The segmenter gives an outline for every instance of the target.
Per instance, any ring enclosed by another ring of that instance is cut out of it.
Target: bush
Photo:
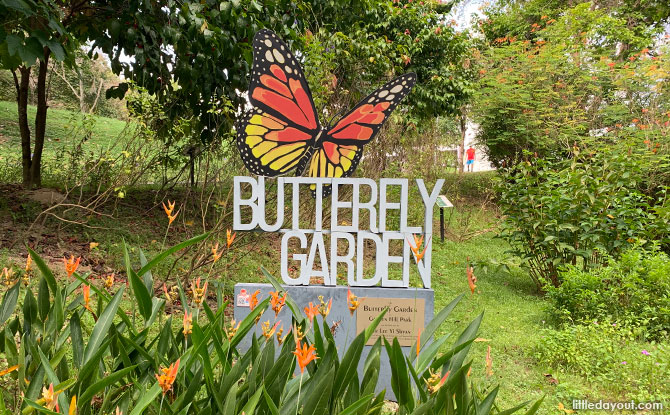
[[[481,396],[467,378],[471,363],[466,361],[468,352],[477,335],[482,316],[476,318],[444,353],[438,353],[448,338],[434,336],[462,296],[436,314],[406,356],[396,340],[378,340],[368,356],[362,374],[357,371],[363,348],[385,311],[344,350],[338,351],[329,326],[323,317],[306,318],[289,296],[284,302],[293,314],[293,333],[282,338],[267,326],[259,339],[254,333],[249,350],[242,352],[237,346],[272,303],[270,298],[261,300],[241,323],[226,322],[224,299],[217,294],[217,309],[213,311],[208,302],[207,283],[193,282],[189,296],[178,282],[175,291],[165,289],[166,298],[156,298],[151,269],[169,255],[205,239],[206,233],[171,248],[148,262],[140,252],[141,269],[135,270],[131,265],[127,248],[123,245],[131,298],[124,297],[125,283],[115,290],[115,279],[105,279],[104,287],[94,285],[92,275],[80,275],[75,271],[79,263],[72,258],[66,265],[68,280],[60,281],[36,253],[30,250],[30,256],[42,275],[35,294],[31,288],[34,272],[5,273],[6,291],[0,305],[0,352],[9,366],[1,369],[0,413],[65,413],[82,415],[119,413],[128,414],[298,414],[382,414],[385,392],[376,393],[382,349],[389,355],[393,376],[392,386],[402,414],[445,413],[457,415],[500,413],[494,403],[498,387]],[[163,321],[165,302],[186,308],[182,324],[173,322],[173,314]],[[540,406],[538,401],[526,412],[533,415]],[[279,292],[282,287],[266,272],[268,278]],[[285,305],[275,297],[272,310]],[[319,360],[304,359],[315,352]],[[516,412],[524,405],[504,413]]]
[[[533,351],[534,357],[542,363],[560,371],[573,373],[585,377],[598,390],[605,390],[618,398],[629,399],[640,401],[670,401],[670,391],[667,386],[667,380],[670,375],[670,347],[666,344],[653,344],[634,341],[632,331],[610,321],[601,321],[580,325],[569,325],[560,330],[544,329],[540,332],[540,341]]]
[[[578,266],[585,271],[602,265],[608,256],[617,257],[622,251],[636,243],[649,245],[655,240],[667,243],[670,232],[670,213],[665,193],[650,196],[637,189],[644,181],[645,167],[654,155],[643,146],[637,150],[623,151],[612,150],[593,153],[581,152],[575,148],[571,159],[551,161],[527,155],[528,160],[502,171],[498,187],[500,209],[505,218],[500,235],[513,245],[514,253],[520,256],[540,290],[547,282],[554,286],[560,286],[559,270],[566,265]]]
[[[647,251],[640,249],[630,249],[623,253],[620,259],[610,261],[607,266],[587,272],[573,267],[561,274],[562,283],[559,287],[547,286],[547,295],[551,302],[550,314],[561,323],[599,321],[610,320],[618,324],[631,328],[636,336],[648,339],[664,339],[670,334],[670,259],[666,254],[656,251]]]

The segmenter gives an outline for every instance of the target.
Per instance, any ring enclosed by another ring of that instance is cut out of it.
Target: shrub
[[[528,160],[503,171],[498,186],[500,208],[504,218],[501,236],[510,242],[514,251],[522,260],[540,290],[547,282],[554,286],[560,286],[559,272],[562,266],[571,265],[586,270],[602,265],[608,255],[616,257],[625,249],[635,243],[648,244],[655,240],[667,242],[670,231],[670,212],[660,207],[669,205],[665,198],[653,198],[641,192],[638,187],[643,181],[647,158],[655,156],[644,147],[637,153],[613,150],[585,154],[576,148],[571,159],[550,161],[528,155]]]
[[[242,353],[237,346],[270,305],[270,297],[260,301],[238,325],[225,321],[224,305],[212,310],[207,301],[207,283],[193,282],[190,298],[178,283],[176,291],[165,290],[166,299],[155,297],[151,269],[163,259],[174,252],[206,239],[206,233],[171,248],[149,261],[140,253],[141,268],[135,271],[124,244],[124,255],[133,308],[127,311],[128,298],[124,296],[125,284],[115,291],[113,279],[103,287],[97,287],[90,276],[76,273],[77,261],[72,258],[67,266],[68,280],[59,281],[36,253],[30,250],[30,256],[42,274],[35,295],[30,287],[31,273],[7,277],[8,287],[0,305],[0,351],[9,365],[1,371],[3,387],[0,391],[0,413],[65,413],[82,415],[119,413],[128,414],[298,414],[382,414],[385,391],[375,394],[383,346],[390,359],[393,376],[392,386],[402,414],[436,413],[459,414],[487,414],[500,412],[494,405],[498,387],[481,396],[469,383],[467,355],[482,318],[481,314],[466,328],[450,347],[446,346],[448,337],[436,337],[436,331],[459,302],[460,296],[435,316],[406,356],[396,340],[378,340],[368,356],[362,374],[357,371],[363,348],[384,312],[344,350],[338,352],[330,328],[323,318],[307,319],[289,296],[284,302],[293,314],[293,333],[279,340],[274,332],[260,338],[253,334],[250,349]],[[162,322],[166,300],[176,303],[177,297],[185,308],[183,324],[174,324],[172,315]],[[298,350],[318,354],[318,360],[298,358],[300,369],[295,377]],[[526,414],[535,414],[540,404],[538,400]],[[266,272],[268,278],[279,292],[281,286]],[[505,413],[517,412],[524,404]]]
[[[670,391],[667,387],[667,380],[670,375],[670,347],[666,344],[653,344],[636,341],[631,330],[610,321],[601,321],[588,324],[569,325],[559,330],[551,329],[543,329],[540,333],[540,340],[533,352],[535,358],[542,363],[560,371],[573,373],[584,377],[599,390],[606,390],[614,396],[641,401],[670,401]]]
[[[613,260],[605,267],[589,271],[584,271],[573,267],[561,274],[562,283],[559,287],[547,286],[547,295],[551,302],[550,314],[561,323],[573,321],[578,322],[600,321],[609,320],[633,329],[636,336],[651,339],[664,339],[670,334],[670,259],[666,254],[656,251],[647,251],[640,249],[631,249],[624,252],[619,260]]]

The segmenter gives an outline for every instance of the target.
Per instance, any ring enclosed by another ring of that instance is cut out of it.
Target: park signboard
[[[325,322],[329,325],[339,353],[343,353],[355,334],[365,330],[383,310],[388,310],[364,349],[359,369],[363,366],[372,344],[381,336],[389,340],[396,339],[404,349],[412,345],[434,314],[434,297],[431,280],[433,217],[434,206],[441,202],[440,193],[444,180],[440,179],[430,187],[423,179],[383,178],[376,180],[352,177],[363,155],[364,147],[377,136],[386,120],[415,84],[417,75],[410,73],[392,79],[371,93],[337,120],[325,126],[320,121],[301,66],[286,44],[272,31],[263,28],[253,39],[253,62],[248,96],[251,107],[238,118],[236,125],[236,144],[243,162],[253,176],[235,176],[233,184],[233,230],[281,233],[278,267],[283,289],[301,309],[315,303],[331,304]],[[275,289],[274,285],[248,282],[235,284],[234,320],[240,321],[252,311],[250,297],[265,298]],[[408,223],[409,198],[419,198],[423,206],[423,226]],[[391,372],[387,357],[382,355],[378,390],[386,389],[388,397],[393,398],[390,382]],[[287,309],[269,318],[287,330],[292,326],[292,315]],[[353,312],[347,307],[349,290],[360,299],[359,307]],[[421,284],[411,284],[409,270],[415,266]],[[243,349],[250,346],[251,339],[248,335],[239,346]],[[257,323],[256,332],[259,336],[263,326]],[[401,272],[390,272],[391,267],[399,267]]]

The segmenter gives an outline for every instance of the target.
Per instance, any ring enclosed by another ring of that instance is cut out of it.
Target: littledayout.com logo
[[[622,411],[626,410],[631,411],[638,411],[642,410],[651,411],[663,411],[663,402],[638,402],[634,401],[620,402],[614,402],[599,400],[600,401],[578,400],[576,399],[572,401],[572,410],[590,410],[615,411]]]

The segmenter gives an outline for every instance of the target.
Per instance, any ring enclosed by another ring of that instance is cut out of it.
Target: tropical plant
[[[0,397],[0,411],[5,408],[27,415],[33,413],[103,414],[118,413],[137,415],[144,413],[165,414],[382,414],[385,392],[376,392],[383,344],[391,362],[393,385],[402,413],[488,414],[516,412],[526,404],[500,413],[494,406],[497,387],[483,397],[468,381],[469,363],[466,358],[482,318],[478,317],[464,330],[451,347],[446,347],[448,336],[438,337],[436,331],[461,299],[454,300],[430,322],[408,355],[404,354],[397,341],[377,340],[366,360],[363,372],[357,370],[364,346],[383,317],[384,312],[344,350],[338,352],[329,326],[317,317],[307,320],[290,297],[278,295],[261,300],[256,298],[251,313],[238,324],[226,320],[223,298],[217,298],[218,309],[213,310],[207,300],[207,282],[194,281],[189,296],[178,282],[176,290],[165,290],[165,300],[155,297],[151,269],[169,254],[206,239],[206,233],[168,249],[148,262],[140,252],[140,270],[133,269],[128,250],[124,245],[126,271],[132,293],[131,309],[126,309],[125,284],[114,292],[115,280],[106,278],[104,286],[96,286],[91,275],[77,273],[78,261],[72,258],[66,261],[67,280],[59,281],[40,256],[30,249],[30,258],[41,274],[36,296],[30,288],[22,288],[22,282],[36,275],[28,264],[20,281],[7,280],[10,286],[0,303],[1,351],[10,366],[2,372],[4,388]],[[275,312],[285,306],[292,311],[294,326],[291,334],[283,337],[267,325],[262,338],[250,333],[259,318],[272,305]],[[179,302],[185,310],[182,324],[175,324],[172,314],[162,322],[163,308],[169,304],[173,310]],[[238,347],[245,336],[251,336],[251,346],[244,352]],[[535,413],[541,402],[536,402],[527,413]],[[266,273],[271,283],[281,290],[275,279]]]

